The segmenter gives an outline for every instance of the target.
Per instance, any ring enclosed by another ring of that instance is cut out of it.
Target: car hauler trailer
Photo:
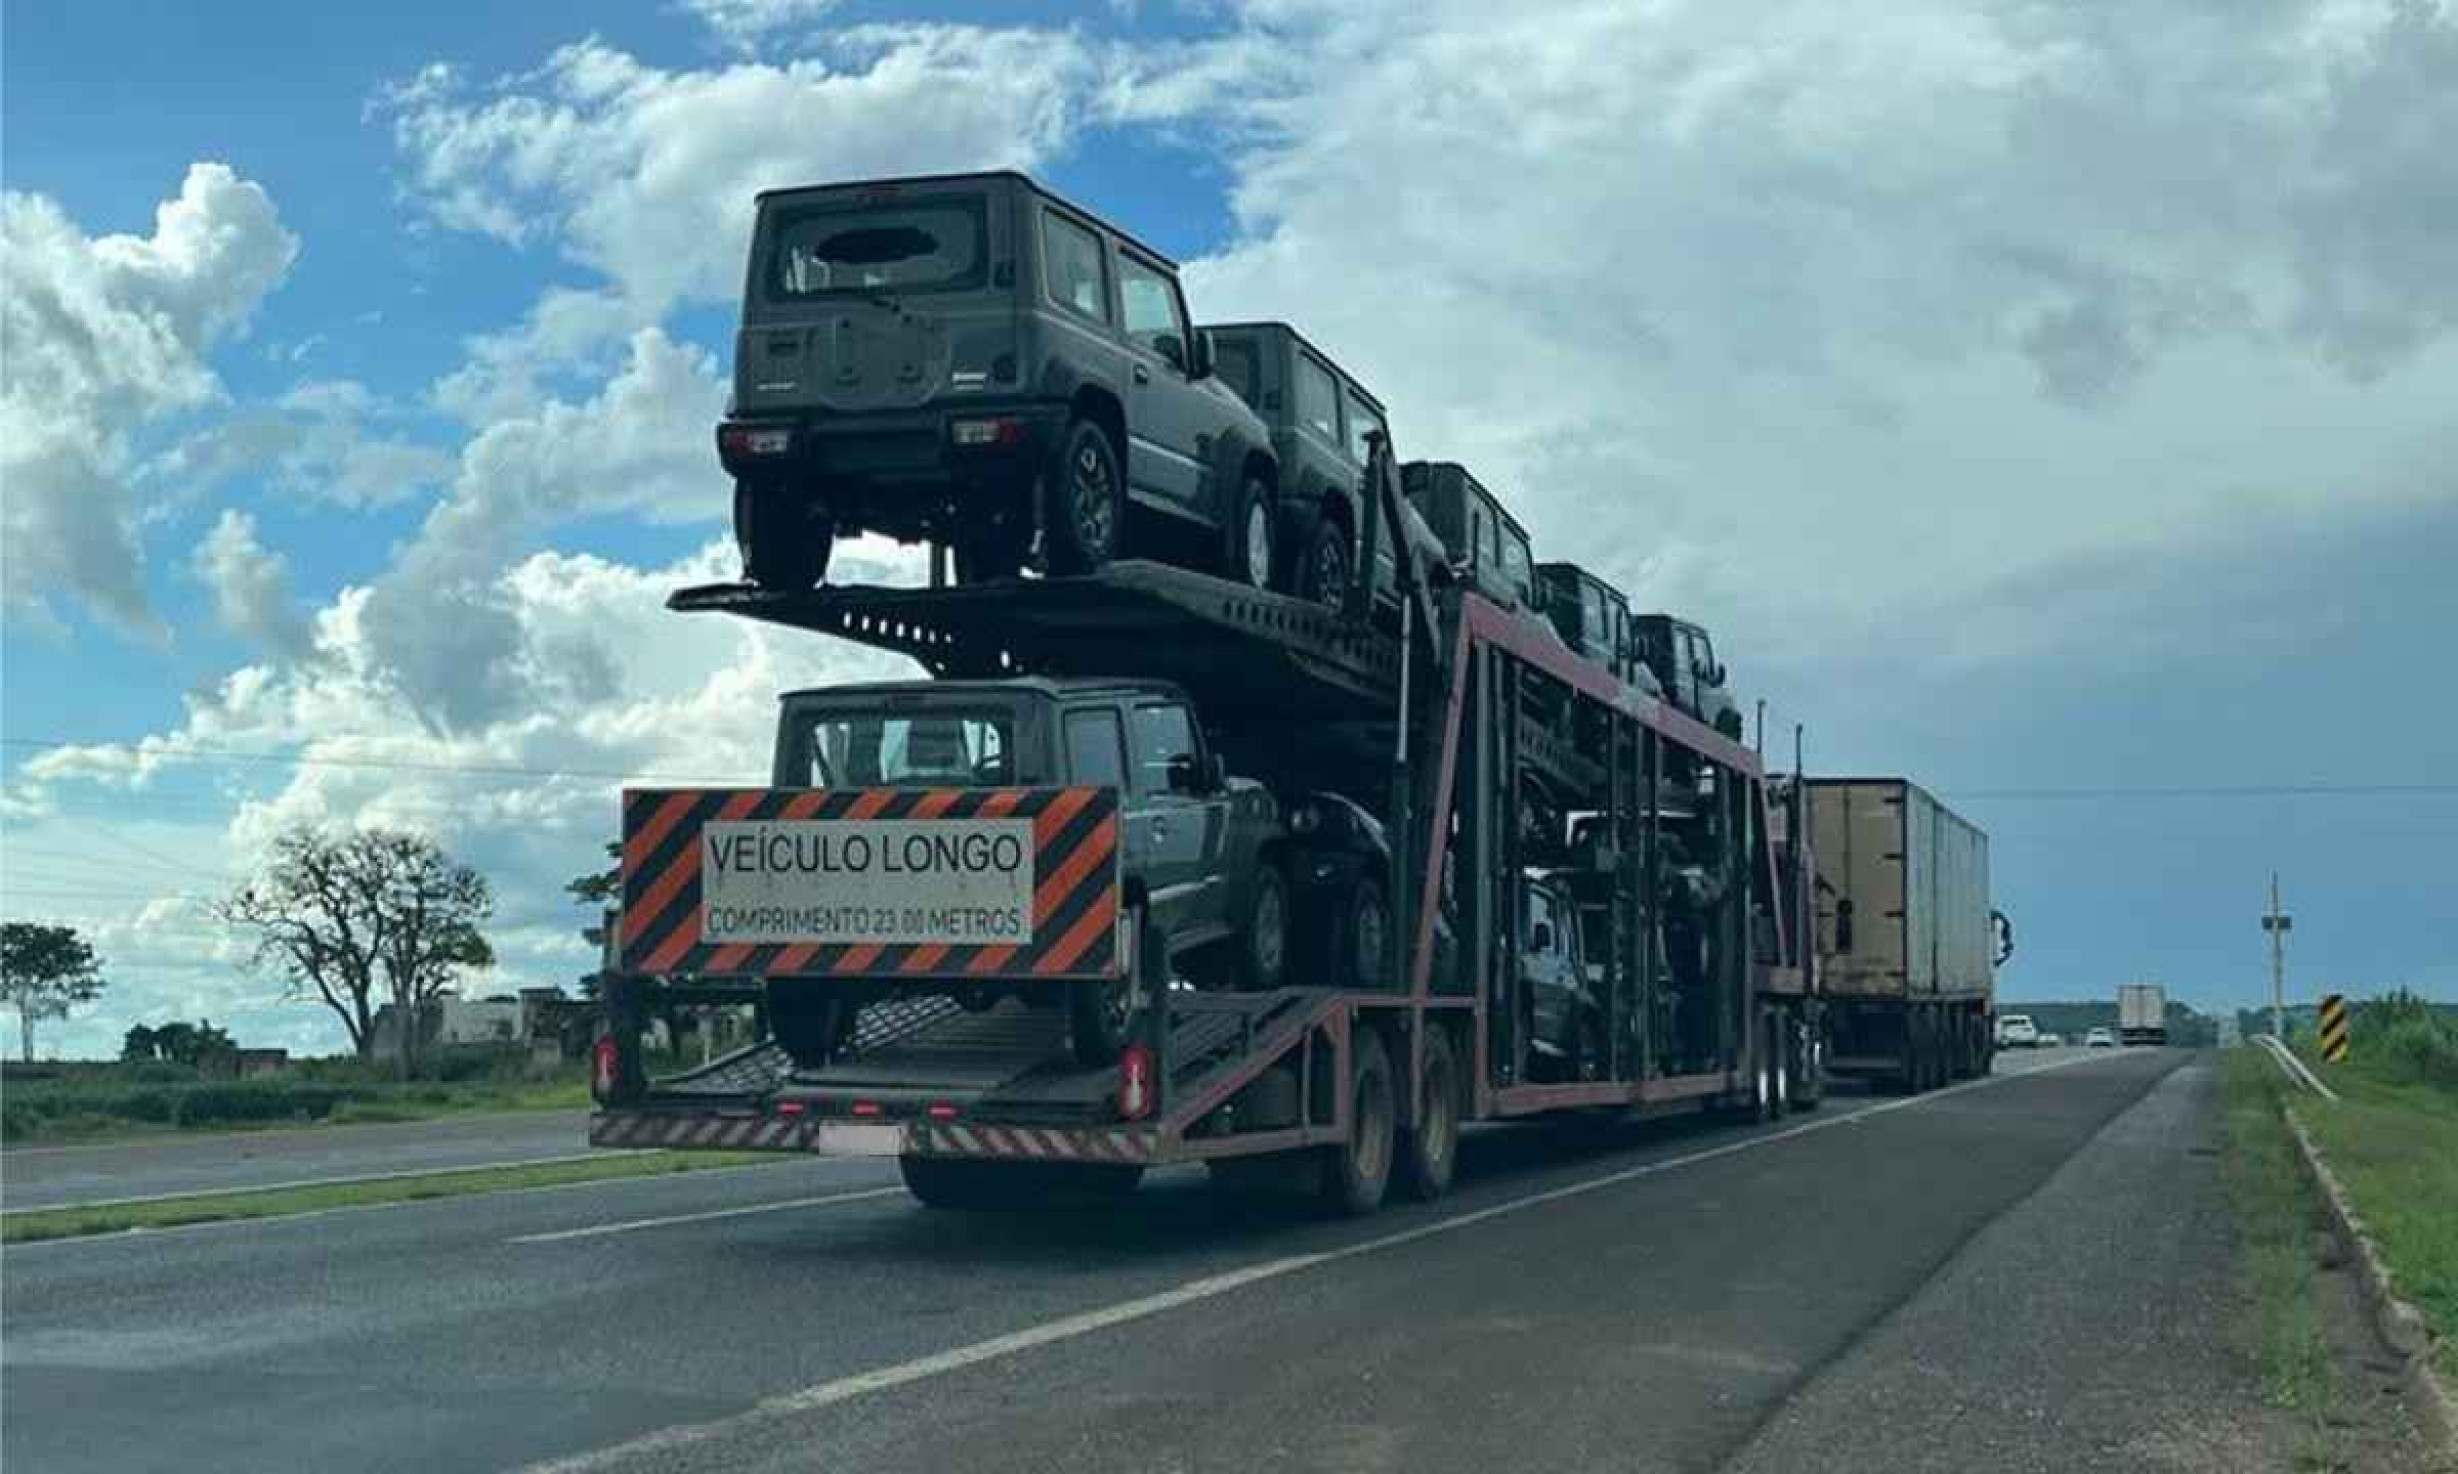
[[[1818,778],[1807,781],[1811,845],[1815,858],[1815,948],[1827,1027],[1829,1073],[1877,1078],[1914,1092],[1989,1071],[1995,1044],[1992,1026],[1993,971],[1999,943],[1990,902],[1987,836],[1904,778]]]
[[[895,1155],[914,1194],[935,1206],[992,1206],[1131,1187],[1148,1166],[1205,1161],[1224,1183],[1303,1181],[1338,1211],[1370,1211],[1390,1187],[1432,1198],[1449,1184],[1460,1122],[1567,1112],[1728,1109],[1766,1116],[1817,1099],[1813,971],[1801,960],[1803,878],[1785,873],[1772,837],[1768,787],[1754,753],[1572,653],[1539,618],[1405,568],[1398,630],[1367,617],[1362,585],[1346,613],[1182,569],[1122,562],[1090,575],[949,588],[833,588],[787,593],[721,585],[678,592],[673,608],[729,612],[906,652],[939,677],[1110,675],[1171,682],[1189,692],[1235,770],[1342,792],[1374,811],[1386,834],[1391,922],[1375,987],[1290,971],[1283,986],[1252,992],[1191,990],[1169,976],[1134,916],[1144,898],[1121,889],[1114,913],[1077,912],[1065,948],[1036,934],[1029,948],[842,940],[711,928],[700,858],[755,825],[911,823],[956,811],[1031,817],[1059,800],[1030,790],[657,790],[626,794],[622,910],[603,990],[610,1022],[594,1053],[595,1145]],[[772,1039],[669,1079],[646,1079],[640,1042],[646,1019],[675,1004],[774,1004],[834,988],[864,1000],[825,1059],[799,1063]],[[1584,944],[1578,990],[1601,1044],[1569,1060],[1538,1047],[1532,955],[1574,923]],[[1112,1063],[1089,1064],[1066,1047],[1065,1011],[1047,994],[1079,970],[1133,980],[1135,1040]],[[1371,458],[1364,569],[1396,514],[1399,477],[1379,439]],[[1033,851],[1061,866],[1059,835],[1033,827]],[[1531,916],[1536,895],[1566,900],[1575,918]],[[987,1006],[964,985],[984,976],[1006,991]],[[1037,903],[1064,877],[1037,872],[1027,888]],[[1098,792],[1075,799],[1084,811],[1117,804]]]

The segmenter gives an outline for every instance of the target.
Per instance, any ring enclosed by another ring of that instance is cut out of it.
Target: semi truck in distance
[[[2124,1045],[2148,1044],[2155,1045],[2165,1044],[2167,1036],[2164,988],[2158,984],[2128,983],[2118,988],[2118,1039]]]
[[[1816,949],[1830,1049],[1828,1072],[1876,1078],[1911,1091],[1988,1072],[1998,1040],[1991,1023],[1995,964],[2002,959],[1990,897],[1987,835],[1904,778],[1814,778],[1807,781],[1810,848],[1815,857]]]

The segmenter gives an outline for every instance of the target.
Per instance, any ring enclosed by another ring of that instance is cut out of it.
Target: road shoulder
[[[2310,1467],[2408,1469],[2415,1431],[2369,1415],[2362,1426],[2331,1428],[2269,1404],[2239,1335],[2235,1229],[2219,1169],[2219,1090],[2207,1057],[2177,1070],[2103,1130],[2035,1192],[1971,1239],[1922,1289],[1827,1366],[1763,1425],[1727,1466],[1730,1471],[2126,1468],[2159,1471],[2229,1471]]]

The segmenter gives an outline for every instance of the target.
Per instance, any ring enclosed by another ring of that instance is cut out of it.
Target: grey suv
[[[1122,886],[1169,957],[1204,985],[1261,990],[1279,985],[1285,971],[1290,911],[1279,805],[1259,784],[1224,775],[1185,693],[1164,682],[1023,678],[1010,680],[877,683],[795,693],[784,698],[773,780],[780,787],[1102,785],[1121,791]],[[833,1051],[855,1004],[883,995],[876,985],[788,979],[770,986],[771,1028],[799,1061]],[[1068,997],[1074,1049],[1086,1063],[1105,1063],[1124,1044],[1135,1010],[1133,979],[1076,988]],[[968,1007],[988,1007],[999,994],[986,984],[955,992]]]
[[[732,403],[716,434],[720,460],[735,480],[735,526],[749,578],[768,587],[805,588],[825,576],[832,539],[864,531],[951,545],[962,581],[1009,577],[1037,553],[1049,573],[1086,573],[1115,557],[1161,549],[1263,587],[1275,577],[1278,471],[1267,430],[1242,400],[1213,376],[1210,344],[1192,330],[1174,265],[1158,252],[1014,173],[903,178],[765,192],[759,198],[736,347]]]
[[[1620,681],[1652,697],[1662,697],[1659,679],[1639,657],[1634,626],[1626,598],[1613,585],[1572,562],[1549,562],[1536,565],[1547,613],[1561,637],[1574,651],[1609,668]]]
[[[1745,729],[1738,705],[1726,688],[1727,671],[1716,659],[1706,630],[1693,623],[1662,613],[1634,617],[1632,625],[1639,657],[1654,673],[1671,704],[1733,740],[1740,741]]]
[[[1213,341],[1217,376],[1243,398],[1268,425],[1280,474],[1280,546],[1288,552],[1282,582],[1286,592],[1335,606],[1343,602],[1361,553],[1365,515],[1361,497],[1371,434],[1388,434],[1385,410],[1377,399],[1324,352],[1284,322],[1217,324],[1205,330]],[[1435,565],[1443,562],[1442,545],[1422,515],[1403,502],[1398,540],[1387,531],[1378,536],[1372,586],[1378,603],[1397,608],[1397,546],[1411,546]]]
[[[1528,534],[1492,494],[1457,463],[1414,461],[1401,467],[1405,495],[1446,547],[1451,565],[1479,592],[1505,606],[1535,613],[1541,606]]]

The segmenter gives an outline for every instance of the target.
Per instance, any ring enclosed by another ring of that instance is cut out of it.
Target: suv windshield
[[[779,298],[957,289],[981,284],[986,250],[985,209],[979,195],[940,198],[908,204],[885,204],[860,201],[782,207],[774,215],[764,273],[770,293]]]
[[[1012,716],[1002,711],[949,712],[891,715],[875,712],[826,712],[805,717],[794,730],[787,771],[794,780],[812,787],[892,785],[993,786],[1017,782]]]

